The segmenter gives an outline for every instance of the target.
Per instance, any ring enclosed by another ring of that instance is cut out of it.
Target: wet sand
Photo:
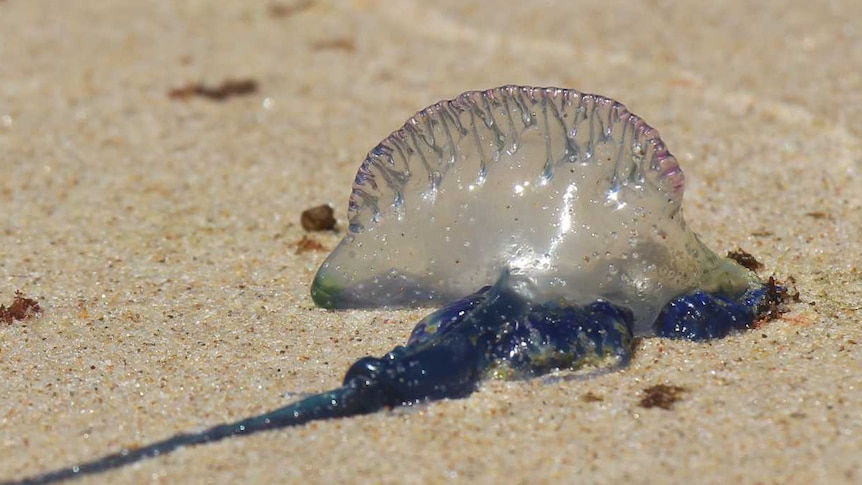
[[[722,253],[741,246],[766,265],[761,274],[795,282],[801,299],[781,321],[710,344],[644,340],[629,369],[589,379],[566,381],[489,382],[469,398],[251,436],[184,450],[86,480],[82,483],[857,483],[862,480],[862,54],[862,3],[846,0],[825,6],[799,1],[754,6],[742,1],[641,6],[622,1],[552,2],[492,9],[477,1],[242,2],[0,1],[0,303],[10,304],[17,289],[40,302],[41,315],[0,327],[0,480],[22,477],[285,405],[293,394],[334,388],[352,360],[402,343],[425,310],[327,312],[314,307],[307,288],[326,251],[297,252],[302,209],[331,202],[342,231],[308,234],[328,251],[343,235],[349,186],[365,152],[420,108],[463,91],[507,84],[554,85],[614,97],[658,129],[687,172],[685,217],[709,246]],[[661,383],[687,389],[669,410],[641,406],[644,390]],[[213,90],[227,80],[254,80],[256,89],[223,98],[189,88],[199,82]]]

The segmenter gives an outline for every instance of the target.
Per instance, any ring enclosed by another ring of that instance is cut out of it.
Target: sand
[[[719,253],[742,246],[766,265],[761,274],[794,281],[801,298],[783,318],[753,331],[705,344],[646,339],[628,369],[580,381],[489,382],[469,398],[251,436],[188,449],[82,481],[86,483],[855,483],[862,481],[862,248],[862,3],[852,0],[829,2],[634,2],[599,0],[500,3],[495,7],[474,1],[141,2],[114,0],[83,2],[0,0],[0,303],[10,304],[17,289],[40,302],[41,315],[0,327],[0,480],[19,478],[283,405],[295,394],[333,388],[351,362],[362,355],[380,355],[405,339],[425,310],[328,312],[315,308],[307,292],[310,280],[326,251],[297,252],[300,211],[322,203],[333,203],[343,231],[308,236],[331,250],[343,234],[349,183],[366,152],[421,107],[464,91],[512,83],[568,87],[614,97],[658,128],[687,173],[686,220]],[[214,88],[227,80],[255,80],[257,91],[217,100],[173,91],[199,82]],[[659,383],[686,388],[671,409],[641,407],[644,390]]]

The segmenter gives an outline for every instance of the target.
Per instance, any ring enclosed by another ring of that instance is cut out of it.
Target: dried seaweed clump
[[[307,252],[316,251],[318,252],[327,251],[326,247],[316,240],[303,234],[303,238],[296,243],[296,247],[295,254],[303,254]]]
[[[754,326],[778,319],[785,313],[789,312],[788,302],[800,302],[800,297],[799,292],[792,287],[788,288],[785,283],[779,282],[771,275],[765,285],[767,291],[766,296],[759,304],[757,310],[758,319]],[[793,285],[795,281],[791,278],[788,279],[788,284]]]
[[[662,384],[658,384],[647,388],[643,390],[644,395],[639,402],[639,405],[644,408],[652,408],[657,407],[666,410],[670,410],[676,402],[680,400],[683,393],[688,392],[687,388],[680,386]]]
[[[170,90],[168,94],[169,98],[184,100],[194,96],[202,97],[214,101],[223,101],[230,97],[254,94],[258,91],[258,82],[252,79],[227,79],[220,84],[214,87],[205,85],[201,83],[194,83]]]
[[[751,254],[738,247],[736,250],[730,251],[727,254],[727,258],[731,259],[747,269],[753,271],[757,271],[763,268],[763,264],[759,261]]]
[[[24,320],[40,312],[41,308],[36,300],[24,296],[22,292],[19,290],[16,291],[14,299],[10,306],[0,305],[0,322],[10,324],[14,321]]]

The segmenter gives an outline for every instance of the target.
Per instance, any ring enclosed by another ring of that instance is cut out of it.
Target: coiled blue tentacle
[[[769,297],[769,289],[765,286],[747,290],[741,297],[735,299],[722,295],[699,291],[671,300],[663,309],[657,318],[654,327],[657,335],[661,337],[701,341],[723,337],[732,331],[750,328],[757,319]]]

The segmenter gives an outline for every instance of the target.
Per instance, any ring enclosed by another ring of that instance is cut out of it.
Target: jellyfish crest
[[[613,99],[562,89],[507,86],[481,92],[469,92],[423,109],[371,151],[357,172],[349,202],[349,232],[317,272],[311,294],[319,305],[330,308],[421,305],[462,297],[498,280],[502,272],[510,272],[526,297],[538,300],[563,299],[571,303],[586,304],[601,298],[632,309],[638,322],[654,318],[663,304],[684,291],[715,284],[744,292],[742,274],[707,249],[685,225],[681,208],[684,186],[683,172],[654,129]]]

